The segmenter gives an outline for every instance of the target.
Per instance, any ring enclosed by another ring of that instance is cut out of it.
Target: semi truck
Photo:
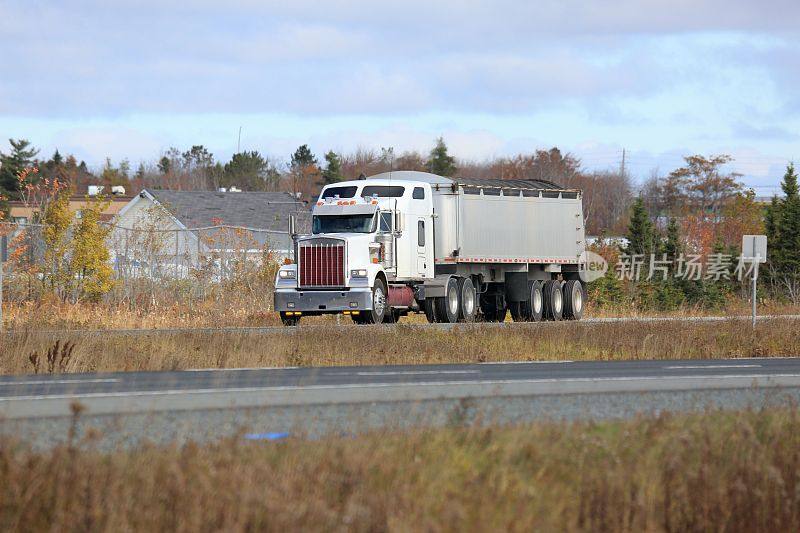
[[[581,191],[564,188],[547,180],[511,179],[451,178],[417,171],[395,171],[357,180],[325,185],[311,211],[311,234],[297,235],[294,218],[289,223],[294,245],[293,261],[280,267],[275,280],[274,305],[285,325],[296,325],[305,315],[346,314],[359,324],[392,323],[411,313],[424,313],[429,322],[504,321],[509,313],[514,321],[577,320],[582,317],[586,295],[581,276],[585,239]]]

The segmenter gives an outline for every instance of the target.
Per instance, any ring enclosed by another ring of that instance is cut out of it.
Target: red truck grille
[[[299,243],[299,259],[300,287],[341,287],[345,286],[344,261],[344,244],[340,241],[329,241],[322,243],[317,242]]]

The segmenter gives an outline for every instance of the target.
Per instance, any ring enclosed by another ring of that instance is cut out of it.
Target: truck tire
[[[504,300],[495,294],[483,294],[481,297],[481,309],[483,316],[485,322],[504,322],[507,314],[507,308],[504,303]]]
[[[523,322],[528,320],[524,312],[524,306],[525,302],[508,302],[508,309],[514,322]]]
[[[459,280],[459,309],[460,320],[464,322],[474,322],[477,314],[477,296],[475,288],[471,278],[467,277]]]
[[[567,320],[580,320],[582,316],[584,304],[584,292],[581,282],[577,280],[569,280],[564,285],[563,291],[564,299],[564,306],[563,317]]]
[[[353,315],[353,320],[358,324],[380,324],[384,322],[386,314],[392,312],[387,303],[387,291],[385,283],[379,278],[376,278],[372,291],[372,310],[363,311],[357,315]]]
[[[442,322],[453,323],[458,322],[460,311],[460,303],[459,282],[457,277],[450,277],[445,287],[445,297],[436,297],[436,311],[437,319]]]
[[[555,280],[549,280],[544,283],[543,289],[544,303],[544,316],[546,320],[550,320],[557,321],[562,319],[563,309],[563,295],[560,282]]]
[[[542,321],[544,309],[544,301],[542,285],[541,281],[535,280],[530,285],[529,296],[527,301],[523,302],[523,313],[527,321],[536,322]]]
[[[284,312],[280,312],[280,316],[283,326],[295,326],[299,323],[300,317],[298,316],[287,316]]]
[[[426,298],[423,304],[423,308],[427,319],[429,323],[434,323],[438,322],[436,312],[436,304],[434,298]]]

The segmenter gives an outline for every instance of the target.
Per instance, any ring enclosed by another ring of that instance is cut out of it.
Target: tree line
[[[18,175],[23,169],[37,167],[36,179],[56,179],[69,185],[74,193],[85,194],[88,185],[123,185],[130,193],[146,188],[180,190],[211,190],[236,188],[245,191],[287,191],[307,201],[315,199],[323,185],[394,170],[408,170],[432,172],[439,175],[509,179],[545,179],[566,187],[583,189],[587,226],[590,233],[623,231],[627,211],[634,194],[631,176],[614,171],[592,172],[583,169],[580,159],[556,148],[508,157],[498,157],[482,162],[460,161],[450,154],[444,138],[437,138],[428,154],[409,150],[396,155],[393,148],[370,149],[360,148],[346,154],[328,150],[319,159],[306,144],[300,146],[284,161],[265,156],[256,150],[235,153],[228,161],[219,161],[204,145],[195,145],[186,150],[171,148],[154,161],[140,163],[134,168],[126,158],[115,164],[108,158],[100,169],[90,170],[83,161],[78,162],[73,155],[64,156],[57,150],[49,159],[39,157],[39,151],[26,140],[10,140],[10,151],[0,151],[0,194],[15,201],[22,195]]]

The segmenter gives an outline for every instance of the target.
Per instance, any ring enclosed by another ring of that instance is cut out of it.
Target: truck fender
[[[426,299],[434,297],[445,297],[445,289],[450,279],[454,275],[448,274],[440,274],[431,279],[425,280],[424,285],[424,294]]]

